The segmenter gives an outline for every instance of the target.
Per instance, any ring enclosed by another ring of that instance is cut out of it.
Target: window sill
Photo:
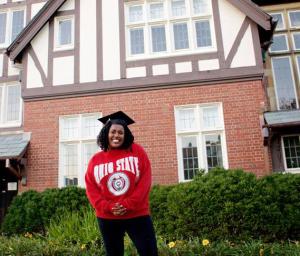
[[[217,50],[214,46],[213,48],[198,50],[200,49],[190,50],[185,50],[170,52],[155,53],[149,54],[144,54],[133,56],[128,56],[126,57],[126,61],[132,61],[148,59],[167,58],[178,57],[178,56],[197,55],[213,53],[217,52]]]
[[[71,45],[61,46],[57,46],[52,50],[55,52],[59,52],[71,50],[74,50],[74,46],[73,44]]]
[[[0,128],[16,128],[21,127],[22,123],[21,125],[21,122],[17,122],[19,123],[8,123],[0,124]]]

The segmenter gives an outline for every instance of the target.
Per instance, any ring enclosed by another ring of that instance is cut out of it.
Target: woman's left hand
[[[118,203],[116,203],[112,209],[112,213],[116,216],[122,216],[122,215],[126,214],[127,210],[124,206]]]

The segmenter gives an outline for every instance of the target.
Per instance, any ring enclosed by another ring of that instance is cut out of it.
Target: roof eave
[[[30,42],[42,28],[56,12],[64,3],[67,0],[50,0],[46,2],[46,3],[42,8],[26,26],[22,31],[10,45],[6,50],[6,53],[12,61],[20,61],[20,56],[22,56],[22,53]]]

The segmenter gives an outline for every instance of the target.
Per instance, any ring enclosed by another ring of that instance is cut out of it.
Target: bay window
[[[227,159],[224,124],[223,118],[222,107],[222,103],[215,103],[213,104],[204,104],[183,106],[179,106],[175,108],[177,142],[177,151],[179,167],[179,180],[184,181],[193,179],[194,177],[200,169],[204,169],[208,171],[215,167],[223,167],[227,168]]]
[[[96,143],[96,139],[101,127],[99,121],[97,120],[101,114],[93,113],[91,114],[84,114],[69,116],[64,116],[60,117],[60,125],[59,123],[60,134],[59,138],[60,144],[59,149],[60,153],[59,166],[59,187],[74,185],[84,187],[84,177],[90,157],[98,151],[98,147]]]
[[[183,51],[193,53],[199,51],[216,51],[215,42],[213,21],[212,12],[211,1],[207,0],[144,0],[136,2],[129,2],[125,4],[126,48],[128,59],[132,59],[148,57],[154,57],[158,54],[165,56],[180,54]]]

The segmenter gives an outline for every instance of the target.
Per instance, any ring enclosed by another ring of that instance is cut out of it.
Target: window
[[[21,96],[21,86],[18,84],[1,84],[0,87],[0,127],[13,127],[20,126],[21,124],[22,103]]]
[[[299,135],[296,135],[292,136],[284,136],[282,139],[283,152],[285,161],[285,169],[288,171],[300,171],[300,137]]]
[[[63,50],[70,49],[74,47],[74,17],[72,16],[68,16],[66,17],[57,17],[55,20],[55,50]]]
[[[294,109],[298,107],[297,98],[295,88],[294,79],[294,75],[291,66],[291,61],[289,56],[285,56],[283,57],[275,57],[271,58],[272,67],[275,86],[275,90],[277,101],[277,109],[282,110]]]
[[[270,15],[272,16],[274,21],[277,21],[276,31],[282,30],[285,29],[285,25],[283,17],[283,14],[281,13],[271,13]]]
[[[126,21],[126,45],[127,57],[130,59],[142,58],[146,57],[165,56],[179,54],[183,51],[187,52],[202,51],[206,52],[216,50],[212,12],[211,1],[207,0],[160,0],[156,1],[144,0],[139,2],[126,3],[125,13]]]
[[[25,22],[25,13],[24,9],[9,9],[5,10],[0,11],[0,46],[3,47],[7,47],[17,36],[22,30],[24,28]]]
[[[214,104],[208,104],[176,107],[175,110],[176,125],[177,141],[177,150],[179,162],[179,180],[184,181],[193,179],[197,172],[201,169],[209,170],[215,167],[227,167],[227,159],[225,139],[225,135],[222,106],[219,102]]]
[[[293,42],[293,49],[296,50],[300,50],[300,33],[298,32],[299,33],[294,33],[292,34]]]
[[[273,36],[273,43],[270,48],[270,52],[280,52],[287,51],[289,50],[287,40],[287,36],[284,34],[277,34]]]
[[[84,186],[84,175],[87,168],[88,162],[92,155],[98,151],[98,147],[96,143],[96,138],[101,128],[98,119],[101,115],[93,113],[94,114],[86,114],[70,116],[64,116],[60,117],[60,155],[59,182],[60,187],[72,185]]]
[[[298,11],[290,11],[289,14],[290,27],[293,28],[299,28],[300,26],[300,11],[296,10]]]

